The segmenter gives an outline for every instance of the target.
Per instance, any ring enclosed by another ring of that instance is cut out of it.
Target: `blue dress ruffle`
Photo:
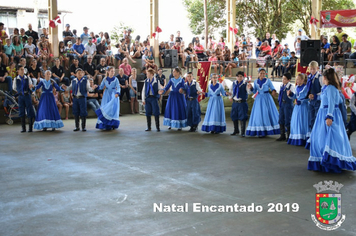
[[[291,120],[290,135],[288,140],[288,144],[298,146],[304,146],[306,145],[307,135],[309,130],[308,105],[308,99],[303,99],[299,97],[300,93],[307,88],[306,84],[301,86],[297,86],[296,89],[294,96],[297,100],[297,104],[294,107]]]
[[[226,131],[226,127],[225,114],[224,104],[222,96],[226,96],[226,93],[223,87],[220,83],[217,83],[214,87],[212,83],[208,88],[208,92],[205,97],[209,97],[208,105],[202,126],[202,131],[210,132],[213,131],[219,133]]]
[[[310,144],[310,155],[308,163],[308,170],[327,172],[334,172],[339,173],[343,170],[356,170],[356,159],[352,154],[351,147],[346,132],[342,115],[338,105],[341,98],[337,89],[333,85],[324,86],[321,96],[321,105],[318,112],[314,126],[312,130],[310,138],[308,141]],[[326,126],[326,118],[330,118],[334,121],[331,126]]]
[[[275,104],[272,97],[269,93],[269,89],[274,90],[275,89],[272,83],[269,79],[266,78],[262,80],[256,79],[254,83],[253,93],[259,92],[255,99],[252,109],[248,126],[246,130],[246,136],[260,136],[273,135],[280,134],[280,127],[278,122],[279,118],[279,114]]]
[[[179,79],[171,78],[169,82],[164,89],[164,91],[167,91],[170,87],[171,89],[168,100],[166,105],[163,123],[163,125],[171,127],[180,129],[181,128],[187,127],[186,108],[186,103],[185,98],[183,94],[179,93],[179,89],[184,89],[184,81],[181,77],[177,78]]]
[[[36,90],[42,87],[42,91],[34,124],[34,129],[41,130],[45,128],[61,128],[64,126],[60,116],[56,102],[53,93],[53,86],[58,91],[65,91],[56,84],[57,83],[50,81],[42,80],[36,87]]]
[[[106,88],[102,99],[101,105],[99,109],[95,111],[98,117],[96,125],[97,129],[107,130],[116,129],[119,127],[120,123],[119,119],[120,109],[120,98],[115,96],[116,94],[120,94],[120,90],[121,90],[119,82],[117,78],[115,77],[112,78],[106,77],[102,82],[99,88],[101,91],[104,87]]]

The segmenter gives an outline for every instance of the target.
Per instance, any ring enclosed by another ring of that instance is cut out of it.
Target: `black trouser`
[[[128,101],[130,101],[130,97],[129,88],[121,88],[120,96],[120,100],[121,102],[124,94],[125,92],[126,96],[126,97]]]

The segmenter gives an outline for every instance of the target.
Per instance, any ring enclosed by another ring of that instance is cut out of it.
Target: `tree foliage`
[[[119,41],[123,38],[123,34],[124,30],[132,29],[131,30],[131,35],[133,35],[134,31],[135,30],[131,27],[124,24],[126,23],[120,22],[119,21],[119,25],[115,25],[111,32],[110,38],[115,41],[115,44],[119,43]]]
[[[209,26],[208,27],[208,34],[212,34],[218,31],[222,27],[226,26],[225,6],[226,0],[208,0],[207,10]],[[188,12],[188,17],[190,20],[190,27],[193,34],[198,35],[202,34],[205,30],[204,19],[204,5],[203,0],[182,0]]]

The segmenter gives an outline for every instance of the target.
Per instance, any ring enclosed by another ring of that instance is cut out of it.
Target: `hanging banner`
[[[209,81],[210,75],[211,62],[198,62],[197,69],[197,81],[199,84],[202,90],[202,91],[207,92],[208,85]],[[205,97],[206,96],[202,95],[198,97],[198,100],[199,102],[205,98]]]
[[[356,9],[351,9],[347,10],[343,10],[325,11],[321,11],[320,14],[321,23],[321,27],[327,28],[346,27],[355,27],[356,25]]]

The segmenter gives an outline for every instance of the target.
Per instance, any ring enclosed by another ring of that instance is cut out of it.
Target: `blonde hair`
[[[319,66],[317,61],[312,61],[309,63],[309,67],[316,68],[320,67]]]
[[[306,84],[307,82],[307,78],[306,74],[301,73],[296,76],[299,77],[300,77],[303,82],[303,84]]]

